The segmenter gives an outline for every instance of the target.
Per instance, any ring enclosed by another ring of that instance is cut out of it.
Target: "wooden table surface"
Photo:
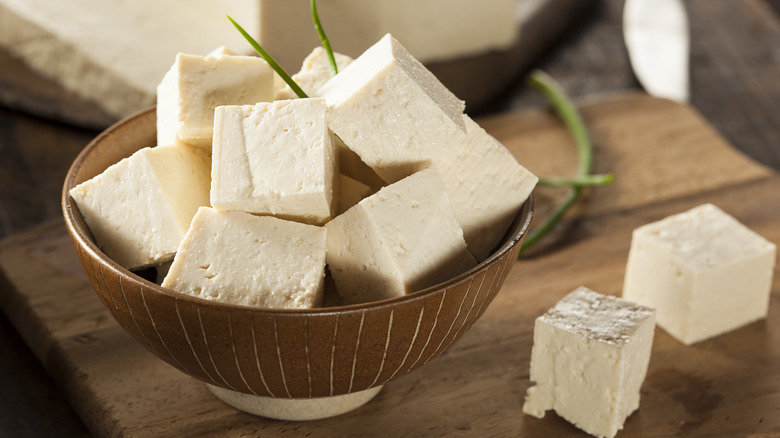
[[[686,2],[691,24],[691,83],[692,105],[735,147],[757,161],[780,171],[780,0],[690,0]],[[46,120],[5,108],[0,108],[0,237],[20,232],[44,221],[60,216],[59,201],[61,183],[71,161],[96,132]],[[597,95],[639,87],[630,69],[621,33],[622,0],[599,0],[536,64],[557,78],[572,96],[590,99]],[[60,394],[44,370],[7,322],[4,315],[0,315],[0,428],[0,436],[73,436],[88,435],[87,430]],[[518,78],[518,82],[489,107],[491,113],[544,105],[544,101]],[[0,278],[0,294],[8,287],[4,278]]]

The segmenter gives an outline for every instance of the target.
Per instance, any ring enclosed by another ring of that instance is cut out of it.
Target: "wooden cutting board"
[[[0,306],[96,436],[248,436],[289,434],[311,436],[587,436],[551,412],[542,420],[521,414],[528,381],[534,319],[579,284],[607,294],[620,295],[632,229],[705,202],[713,202],[768,239],[780,244],[780,176],[738,154],[688,106],[634,94],[580,103],[596,147],[596,172],[614,172],[615,184],[592,190],[546,245],[515,265],[501,292],[482,317],[450,350],[423,368],[387,385],[375,400],[351,413],[331,419],[301,423],[269,420],[235,411],[213,398],[203,385],[160,361],[134,342],[108,315],[82,275],[61,221],[50,222],[22,235],[13,236],[0,244],[0,266],[8,283],[0,297]],[[657,328],[647,379],[644,383],[640,409],[629,417],[619,437],[714,436],[780,437],[780,274],[776,269],[768,318],[687,348]],[[484,127],[503,142],[527,166],[541,176],[570,175],[576,162],[573,144],[557,118],[548,111],[536,110],[481,120]],[[561,191],[538,189],[536,193],[538,223]]]

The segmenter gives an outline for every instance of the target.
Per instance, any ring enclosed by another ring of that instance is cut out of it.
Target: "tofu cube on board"
[[[334,185],[338,184],[337,162],[331,136],[326,124],[326,106],[322,99],[296,99],[241,106],[219,106],[215,112],[211,204],[215,208],[225,210],[237,210],[258,214],[267,214],[320,226],[332,218],[337,206],[334,197]]]
[[[461,230],[450,207],[450,202],[442,181],[435,168],[431,167],[384,188],[367,198],[326,224],[328,231],[328,245],[327,262],[340,295],[347,304],[361,303],[399,296],[430,286],[454,277],[478,264],[467,250]]]
[[[687,345],[713,337],[767,316],[776,254],[776,245],[763,238],[714,205],[704,204],[690,210],[638,228],[633,232],[623,289],[623,298],[657,308],[657,323],[672,336]]]
[[[465,140],[455,145],[435,160],[434,164],[441,175],[451,199],[453,211],[462,229],[470,251],[479,262],[486,259],[499,243],[538,181],[538,177],[519,164],[508,150],[466,115],[462,115],[469,134]]]
[[[536,319],[530,369],[530,379],[537,384],[528,389],[523,412],[542,419],[546,410],[553,409],[562,417],[590,435],[612,438],[623,426],[625,419],[639,407],[640,388],[645,378],[650,357],[655,325],[655,310],[615,297],[602,295],[584,287],[579,287],[562,299],[548,312]]]
[[[200,147],[211,148],[215,107],[222,105],[247,105],[265,101],[272,101],[275,95],[274,80],[274,73],[270,66],[261,58],[249,56],[233,56],[233,52],[221,47],[206,56],[191,55],[179,53],[173,65],[163,78],[157,89],[157,145],[165,145],[181,142]]]
[[[324,281],[326,241],[326,232],[324,228],[280,219],[268,216],[258,216],[236,211],[220,211],[204,206],[198,210],[162,285],[187,295],[238,305],[272,308],[312,308],[320,305]]]
[[[207,152],[181,145],[168,145],[151,148],[144,148],[108,168],[101,174],[71,189],[70,195],[76,203],[98,246],[112,259],[125,268],[131,269],[168,260],[173,257],[198,208],[209,204],[210,167],[211,163]]]
[[[455,144],[463,141],[467,137],[462,115],[465,105],[440,83],[436,77],[406,51],[389,33],[367,50],[358,58],[324,85],[318,93],[329,105],[329,128],[387,183],[392,183],[429,166],[432,160]]]
[[[310,97],[319,97],[318,90],[331,79],[332,75],[329,59],[325,50],[322,46],[317,46],[304,60],[300,70],[292,76],[293,81],[298,84],[305,93]],[[282,81],[285,84],[276,92],[276,100],[294,99],[298,97],[292,89],[287,84]],[[352,62],[354,58],[338,53],[334,52],[334,57],[339,72]]]

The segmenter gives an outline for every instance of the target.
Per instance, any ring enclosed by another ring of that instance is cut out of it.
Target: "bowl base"
[[[358,408],[374,398],[381,391],[382,386],[344,395],[305,399],[293,399],[269,397],[252,395],[230,390],[207,384],[208,389],[220,400],[237,409],[254,415],[281,420],[301,421],[323,419],[343,414]]]

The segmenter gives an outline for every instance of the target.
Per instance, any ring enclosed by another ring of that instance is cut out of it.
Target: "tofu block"
[[[181,142],[200,147],[211,148],[215,107],[222,105],[247,105],[275,99],[274,72],[262,58],[246,56],[235,56],[224,48],[220,48],[205,56],[198,56],[179,53],[176,57],[174,64],[164,76],[157,89],[157,141],[159,146]]]
[[[329,128],[387,183],[392,183],[429,166],[432,160],[454,145],[466,139],[466,128],[461,116],[465,105],[443,86],[434,75],[408,53],[389,33],[322,87],[319,92],[329,106]]]
[[[116,1],[92,0],[1,0],[0,5],[0,45],[32,68],[80,97],[91,101],[114,117],[120,118],[154,104],[157,85],[178,52],[204,54],[220,44],[250,49],[243,38],[225,18],[224,8],[209,0],[164,1],[150,0]]]
[[[338,201],[339,203],[338,214],[343,213],[356,204],[373,193],[372,189],[366,185],[347,176],[339,173],[339,192]]]
[[[220,106],[215,111],[211,200],[213,208],[228,210],[238,210],[259,214],[267,214],[311,224],[320,225],[330,220],[337,207],[333,194],[338,170],[330,133],[326,125],[326,106],[322,99],[296,99],[244,106]]]
[[[320,227],[293,222],[267,216],[258,216],[236,211],[221,211],[203,206],[198,211],[161,286],[192,296],[237,305],[271,308],[305,309],[319,306],[321,302],[324,278],[326,242],[326,230]]]
[[[330,68],[330,62],[328,58],[327,53],[322,46],[317,46],[304,60],[298,73],[294,74],[292,78],[302,89],[309,97],[319,97],[318,90],[327,82],[331,79],[332,75]],[[283,82],[284,86],[276,93],[276,100],[293,99],[298,97],[291,88],[287,84]],[[334,52],[334,57],[339,72],[352,62],[354,58],[338,53]]]
[[[646,375],[653,341],[655,310],[615,297],[605,296],[581,286],[561,299],[552,309],[535,320],[534,337],[529,378],[537,384],[528,389],[523,410],[528,415],[543,418],[546,410],[553,409],[562,417],[589,434],[600,437],[613,437],[623,426],[625,419],[639,407],[640,389]]]
[[[623,289],[623,298],[657,308],[658,325],[683,344],[689,345],[721,334],[767,316],[777,246],[763,238],[712,204],[704,204],[690,210],[638,228],[633,232]]]
[[[538,181],[537,177],[517,162],[509,151],[466,115],[462,115],[468,132],[466,140],[455,145],[433,162],[441,175],[451,199],[453,211],[462,229],[470,251],[479,262],[486,259],[501,241],[522,205],[529,196]]]
[[[69,193],[76,203],[97,244],[105,254],[123,267],[130,269],[170,260],[177,248],[199,206],[209,206],[210,161],[208,154],[203,151],[180,145],[168,145],[151,148],[144,148],[108,168],[101,174],[72,188]]]
[[[519,25],[517,16],[518,0],[484,0],[477,2],[470,0],[329,0],[317,2],[318,12],[332,45],[349,56],[356,56],[388,32],[396,36],[414,56],[424,62],[447,60],[509,47],[517,38]],[[258,40],[288,71],[297,67],[302,59],[312,48],[320,43],[312,27],[308,0],[268,0],[246,1],[235,0],[225,6],[234,17],[247,17],[245,25],[252,35],[258,35]]]
[[[448,196],[440,177],[434,168],[429,168],[382,189],[326,224],[328,231],[328,245],[327,262],[339,292],[346,304],[361,303],[400,296],[434,285],[454,277],[476,265],[474,258],[469,254],[460,228],[452,212]]]

